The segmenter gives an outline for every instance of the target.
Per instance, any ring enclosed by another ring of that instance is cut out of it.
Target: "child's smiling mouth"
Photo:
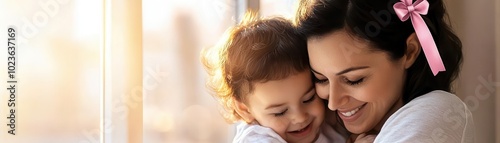
[[[303,137],[307,135],[311,132],[312,128],[312,126],[313,122],[310,123],[305,127],[301,129],[293,131],[289,131],[288,133],[296,137]]]

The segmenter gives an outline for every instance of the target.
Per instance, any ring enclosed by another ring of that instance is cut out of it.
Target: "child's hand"
[[[363,134],[358,135],[355,140],[354,143],[373,143],[376,137],[376,135],[371,135],[363,133]]]

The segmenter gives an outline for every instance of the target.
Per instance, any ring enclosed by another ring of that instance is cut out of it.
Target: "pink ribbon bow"
[[[394,11],[395,9],[396,14],[399,18],[403,22],[411,18],[412,23],[423,50],[428,62],[432,72],[435,76],[441,71],[445,71],[445,68],[434,41],[431,33],[426,24],[421,16],[427,14],[429,8],[429,4],[427,0],[418,0],[412,4],[412,0],[401,0],[401,2],[398,2],[393,5]]]

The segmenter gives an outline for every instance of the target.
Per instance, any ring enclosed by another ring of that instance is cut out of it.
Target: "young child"
[[[259,20],[247,14],[244,20],[237,26],[229,30],[221,44],[208,51],[205,51],[202,60],[210,76],[209,87],[214,91],[214,95],[226,109],[228,113],[225,118],[231,122],[244,121],[238,124],[236,135],[232,141],[236,143],[257,142],[281,142],[300,143],[323,142],[327,143],[338,142],[345,142],[345,138],[343,137],[329,125],[324,124],[325,106],[322,101],[316,94],[310,71],[305,39],[296,34],[293,25],[289,21],[282,18],[275,18]],[[374,137],[365,139],[373,141]]]

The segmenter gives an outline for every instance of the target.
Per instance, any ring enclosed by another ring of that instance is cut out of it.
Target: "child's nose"
[[[303,123],[307,121],[309,116],[308,117],[308,113],[303,111],[301,111],[296,114],[295,115],[292,120],[292,123],[295,124],[299,124]]]

